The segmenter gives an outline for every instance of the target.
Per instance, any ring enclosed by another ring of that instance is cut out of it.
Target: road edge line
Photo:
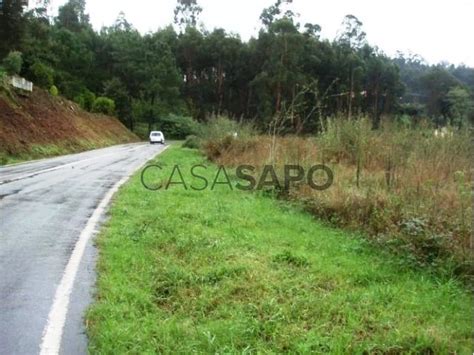
[[[142,167],[147,164],[150,160],[166,151],[169,146],[165,146],[163,150],[148,159],[133,172],[127,175],[116,183],[106,194],[94,211],[81,233],[67,264],[60,283],[56,289],[56,291],[52,306],[49,313],[47,322],[43,332],[42,340],[40,346],[40,355],[54,355],[59,354],[60,347],[70,299],[77,273],[86,247],[89,241],[96,232],[96,228],[114,195],[119,189],[125,183]]]
[[[109,153],[107,154],[95,157],[88,158],[65,164],[59,165],[55,167],[45,169],[37,171],[33,173],[28,173],[12,179],[8,179],[6,180],[0,181],[0,185],[8,184],[14,182],[22,180],[40,175],[46,173],[51,172],[71,166],[73,166],[82,163],[103,158],[109,156],[116,154],[114,153]],[[143,146],[139,146],[138,148],[134,148],[134,151],[138,149]],[[144,148],[147,145],[143,145]]]
[[[21,166],[23,165],[36,163],[51,159],[62,158],[72,156],[79,154],[87,153],[106,149],[115,147],[131,145],[140,144],[144,143],[144,141],[138,141],[140,142],[136,142],[116,144],[108,146],[81,151],[68,153],[63,155],[59,155],[40,158],[31,160],[27,160],[15,163],[10,164],[0,165],[0,169],[3,168],[7,168]]]

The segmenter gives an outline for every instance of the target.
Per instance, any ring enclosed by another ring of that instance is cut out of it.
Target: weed
[[[450,265],[453,261],[461,266],[471,259],[469,251],[472,209],[471,202],[471,156],[469,131],[461,130],[442,138],[435,136],[433,130],[422,125],[412,128],[385,120],[379,130],[373,130],[368,119],[364,118],[349,121],[335,118],[327,120],[324,133],[315,138],[264,136],[243,139],[230,137],[218,138],[210,137],[203,145],[203,150],[210,159],[227,166],[233,166],[245,164],[261,167],[269,163],[276,165],[295,164],[305,167],[318,163],[326,164],[333,170],[335,178],[331,188],[322,192],[313,190],[305,183],[292,185],[283,197],[304,203],[313,214],[332,223],[355,230],[363,230],[380,244],[381,240],[391,241],[398,238],[404,247],[392,251],[412,253],[419,266],[442,264],[442,258]],[[415,236],[416,228],[420,228],[423,220],[423,233]]]
[[[422,270],[414,271],[400,264],[400,259],[347,232],[326,227],[307,214],[287,203],[263,196],[220,187],[212,191],[187,191],[176,189],[152,193],[142,187],[138,173],[119,192],[110,211],[110,219],[98,239],[100,254],[96,302],[88,313],[87,324],[90,353],[310,353],[315,352],[350,353],[470,353],[472,314],[470,294],[457,281],[435,277]],[[186,168],[202,162],[203,158],[197,151],[174,146],[153,161],[167,167],[177,163]],[[402,228],[418,237],[430,229],[428,220],[407,220]],[[206,172],[210,178],[216,174],[217,166],[209,163]],[[138,228],[142,231],[137,241],[129,238]],[[158,170],[156,178],[163,177]]]
[[[286,264],[298,267],[306,267],[310,265],[309,261],[304,257],[295,255],[290,251],[286,251],[283,253],[278,254],[273,257],[273,261],[279,263],[286,263]]]
[[[183,142],[183,147],[186,148],[194,149],[198,149],[201,147],[201,143],[202,143],[200,138],[194,135],[189,135],[191,136],[186,137],[186,139],[184,143]]]

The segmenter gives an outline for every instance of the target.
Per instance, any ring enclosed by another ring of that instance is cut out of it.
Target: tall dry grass
[[[323,163],[332,169],[335,177],[333,185],[325,191],[315,191],[305,182],[292,185],[285,195],[291,199],[300,201],[315,215],[337,225],[356,230],[362,230],[383,248],[388,248],[407,256],[407,260],[418,265],[441,265],[451,273],[467,275],[472,273],[471,253],[472,205],[471,134],[467,131],[454,131],[444,137],[435,137],[433,130],[428,127],[406,128],[385,122],[380,130],[372,130],[370,122],[364,118],[352,121],[338,120],[328,121],[326,132],[314,138],[261,136],[236,138],[226,135],[208,140],[202,145],[209,158],[222,165],[231,166],[246,164],[262,167],[267,164],[273,164],[281,174],[284,164],[298,164],[307,168],[316,164]]]

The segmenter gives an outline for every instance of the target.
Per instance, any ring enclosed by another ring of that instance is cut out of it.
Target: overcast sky
[[[300,15],[299,21],[303,24],[309,22],[319,24],[322,28],[322,38],[334,39],[345,14],[353,14],[363,22],[368,41],[373,45],[376,45],[389,55],[394,56],[397,50],[419,54],[430,63],[445,61],[456,64],[464,63],[474,68],[474,50],[473,46],[474,30],[474,0],[319,0],[295,0],[291,8]],[[127,19],[142,33],[155,30],[171,23],[176,0],[87,0],[87,9],[93,25],[96,29],[113,24],[120,11],[125,12]],[[273,4],[276,0],[198,0],[203,9],[201,20],[209,31],[218,26],[237,33],[245,40],[257,35],[260,26],[259,17],[263,8]],[[67,0],[51,0],[53,11]]]

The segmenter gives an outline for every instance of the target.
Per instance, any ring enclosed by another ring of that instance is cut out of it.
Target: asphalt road
[[[0,167],[0,354],[39,354],[43,334],[57,289],[77,241],[89,219],[102,199],[118,181],[131,174],[164,149],[162,145],[139,144],[124,145],[7,167]],[[92,300],[95,272],[96,251],[90,240],[84,252],[73,286],[61,339],[60,354],[83,354],[87,352],[87,342],[83,320],[84,311]]]

